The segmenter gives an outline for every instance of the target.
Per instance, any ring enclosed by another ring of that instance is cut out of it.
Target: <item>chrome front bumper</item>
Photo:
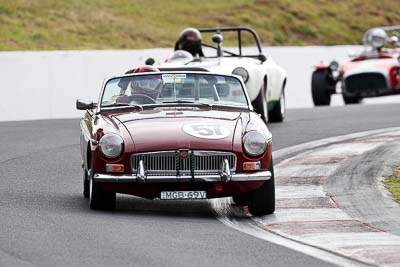
[[[225,173],[218,174],[212,175],[198,175],[193,177],[189,176],[165,176],[161,175],[157,176],[146,176],[142,174],[123,175],[103,174],[94,174],[93,179],[97,182],[122,183],[139,183],[166,182],[226,182],[231,181],[235,182],[254,181],[262,181],[269,180],[272,176],[270,171],[256,171],[258,172],[239,173],[229,174],[229,176]]]

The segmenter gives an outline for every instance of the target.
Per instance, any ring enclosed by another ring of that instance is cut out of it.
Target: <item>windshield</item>
[[[245,95],[240,81],[234,77],[220,75],[179,73],[161,74],[156,74],[152,73],[111,79],[106,83],[101,100],[101,107],[149,105],[155,104],[159,105],[175,103],[218,105],[241,107],[248,107]]]

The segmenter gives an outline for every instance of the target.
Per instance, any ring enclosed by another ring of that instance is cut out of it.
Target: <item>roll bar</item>
[[[231,32],[237,32],[238,45],[239,49],[239,54],[235,56],[243,56],[242,51],[242,32],[245,31],[250,33],[253,37],[255,39],[259,55],[263,55],[262,52],[262,48],[260,39],[258,35],[252,28],[243,26],[237,26],[235,27],[225,27],[207,28],[203,28],[197,29],[202,33],[209,33],[216,32],[214,33]],[[212,45],[204,44],[204,46],[215,48]],[[232,54],[233,56],[233,53],[229,53]]]

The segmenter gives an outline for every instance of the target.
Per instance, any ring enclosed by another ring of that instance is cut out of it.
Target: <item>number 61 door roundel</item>
[[[221,139],[225,138],[230,135],[230,130],[226,127],[217,124],[205,123],[191,123],[183,126],[183,131],[187,134],[198,138],[209,139]]]

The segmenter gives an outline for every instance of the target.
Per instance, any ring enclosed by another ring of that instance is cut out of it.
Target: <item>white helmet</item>
[[[390,37],[390,42],[392,45],[396,45],[398,43],[399,39],[397,36],[394,35]]]
[[[368,43],[374,48],[378,49],[384,47],[384,46],[386,43],[387,39],[387,35],[385,31],[379,28],[375,28],[377,29],[372,29],[368,37]]]

